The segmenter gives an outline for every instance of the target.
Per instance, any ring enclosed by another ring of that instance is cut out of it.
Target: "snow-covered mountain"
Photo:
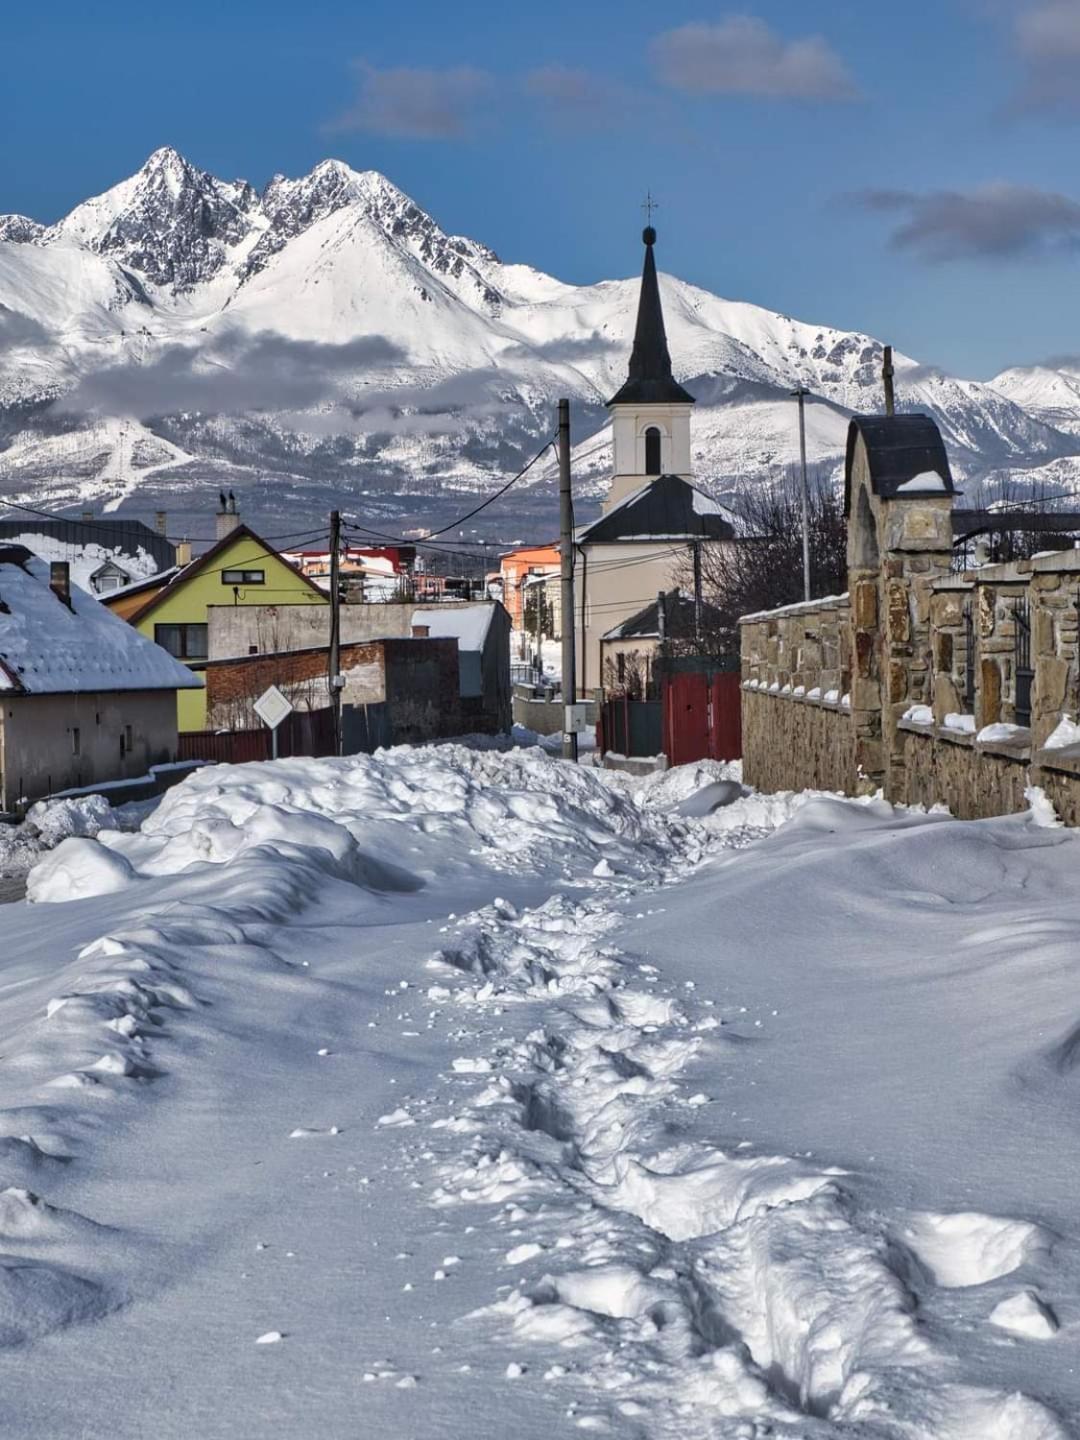
[[[260,194],[244,180],[221,181],[167,148],[156,151],[138,173],[48,227],[20,215],[0,216],[0,493],[50,509],[87,505],[205,515],[222,484],[236,492],[249,519],[281,529],[319,524],[334,503],[379,531],[445,523],[470,495],[509,478],[552,432],[555,399],[566,393],[575,403],[576,475],[583,497],[600,495],[611,459],[604,402],[624,379],[637,302],[638,278],[573,287],[523,265],[505,264],[484,245],[448,234],[385,177],[328,159],[298,181],[276,176]],[[808,409],[809,456],[818,463],[839,464],[850,412],[879,408],[881,345],[870,337],[804,323],[664,276],[667,328],[677,376],[697,397],[693,446],[698,479],[717,492],[784,472],[797,451],[791,388],[803,382],[817,399]],[[959,472],[970,481],[1016,479],[1051,467],[1058,483],[1080,486],[1080,373],[1008,371],[989,385],[960,380],[896,355],[898,403],[936,414]],[[505,502],[476,522],[506,538],[543,533],[553,522],[554,459],[547,456]]]
[[[1067,433],[1080,436],[1080,359],[1055,367],[1044,365],[1008,368],[989,382],[990,387],[1007,399],[1019,405],[1043,422]]]

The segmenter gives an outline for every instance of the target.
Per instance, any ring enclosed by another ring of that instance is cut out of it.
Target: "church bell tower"
[[[663,473],[692,480],[690,441],[690,413],[695,399],[674,379],[667,342],[654,254],[656,231],[650,224],[643,231],[645,254],[634,341],[627,380],[607,404],[613,415],[613,474],[604,512]]]

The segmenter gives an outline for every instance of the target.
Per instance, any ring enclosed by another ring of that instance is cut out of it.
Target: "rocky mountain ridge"
[[[226,481],[254,519],[314,523],[334,502],[347,504],[383,531],[435,524],[464,509],[462,494],[495,487],[515,472],[551,432],[554,401],[565,393],[574,401],[575,470],[584,505],[602,491],[610,455],[604,403],[624,378],[636,306],[637,278],[571,287],[528,266],[504,263],[485,245],[450,234],[383,175],[327,159],[299,180],[277,175],[259,192],[245,180],[220,180],[165,146],[131,177],[47,227],[18,214],[0,219],[0,494],[51,510],[89,504],[127,511],[153,508],[165,497],[198,514]],[[809,386],[808,441],[812,462],[832,471],[841,459],[848,414],[880,405],[881,344],[873,337],[812,325],[663,276],[669,343],[678,377],[695,394],[694,459],[699,482],[716,493],[783,474],[797,453],[791,388]],[[989,384],[961,380],[897,354],[897,387],[902,408],[930,410],[942,426],[955,467],[968,486],[990,495],[1006,484],[1080,486],[1080,373],[1008,371]],[[554,463],[545,459],[489,521],[499,535],[540,534],[553,520]]]

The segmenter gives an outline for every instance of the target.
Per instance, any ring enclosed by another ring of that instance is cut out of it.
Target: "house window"
[[[265,581],[265,569],[223,569],[221,573],[222,583],[226,585],[244,586],[249,585],[263,585]]]
[[[81,754],[81,739],[79,727],[73,727],[71,732],[72,736],[72,754],[77,757]]]
[[[176,658],[183,660],[199,660],[206,659],[208,654],[208,624],[156,624],[154,635],[155,642]]]
[[[645,474],[650,475],[661,475],[661,433],[658,427],[653,426],[646,429],[645,434]]]
[[[119,572],[107,572],[93,577],[92,582],[94,590],[98,593],[105,593],[117,590],[127,583],[126,578]]]

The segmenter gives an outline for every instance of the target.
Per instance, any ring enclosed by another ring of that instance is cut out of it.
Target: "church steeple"
[[[675,380],[668,347],[654,253],[657,233],[650,223],[643,232],[645,254],[634,338],[627,380],[608,403],[612,413],[614,471],[605,510],[662,473],[691,480],[690,413],[695,398]]]
[[[643,404],[694,403],[694,398],[674,379],[666,335],[654,253],[657,231],[650,225],[643,230],[645,254],[634,341],[629,366],[628,379],[608,404]]]

